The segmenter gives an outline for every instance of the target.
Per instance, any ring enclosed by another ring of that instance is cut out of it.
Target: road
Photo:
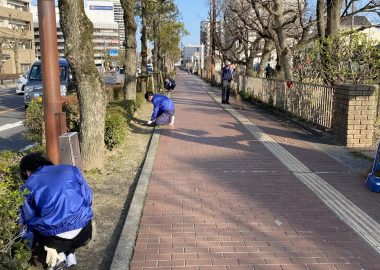
[[[15,87],[9,87],[7,88],[0,88],[0,150],[19,150],[31,144],[31,143],[24,138],[23,133],[26,130],[22,123],[24,119],[24,109],[23,96],[15,93]]]
[[[32,144],[32,142],[26,140],[23,134],[26,130],[22,122],[24,120],[24,116],[25,112],[23,100],[23,95],[16,95],[14,87],[8,87],[6,88],[0,88],[0,150],[18,150],[22,149],[27,146]],[[106,85],[114,84],[121,82],[124,77],[115,73],[106,73],[103,78]]]

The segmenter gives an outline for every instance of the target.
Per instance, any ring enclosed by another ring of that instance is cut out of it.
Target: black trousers
[[[67,255],[71,253],[74,253],[76,249],[87,244],[91,240],[92,236],[92,225],[91,220],[86,226],[82,228],[81,232],[73,239],[66,239],[55,236],[44,236],[37,232],[35,232],[36,240],[38,247],[38,249],[43,249],[45,246],[56,249],[58,253],[64,252]]]

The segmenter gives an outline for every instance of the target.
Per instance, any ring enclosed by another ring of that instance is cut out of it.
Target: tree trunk
[[[325,21],[324,14],[325,4],[325,0],[317,0],[317,5],[316,9],[317,17],[317,24],[318,34],[320,38],[325,38]]]
[[[157,19],[154,18],[153,21],[153,41],[154,45],[153,54],[153,70],[154,72],[158,72],[158,39],[157,35],[158,31],[158,26]],[[159,82],[158,76],[153,76],[154,78],[156,88],[160,88],[158,86],[158,80]]]
[[[270,60],[271,52],[273,49],[273,44],[270,40],[266,39],[265,40],[264,46],[260,63],[259,71],[259,75],[260,77],[264,77],[265,75],[265,69],[267,65],[267,64]]]
[[[85,169],[100,168],[103,166],[104,150],[104,138],[105,122],[107,99],[103,81],[99,74],[94,62],[93,43],[92,38],[93,30],[93,26],[91,22],[85,14],[83,1],[73,0],[59,0],[60,24],[65,40],[65,55],[68,61],[76,83],[79,102],[81,119],[80,120],[80,142],[82,161]]]
[[[124,59],[125,73],[124,90],[126,99],[136,101],[136,69],[137,65],[136,50],[136,32],[137,26],[135,20],[135,0],[121,0],[121,5],[123,9],[124,13],[125,37],[125,57]]]
[[[14,50],[15,66],[16,74],[17,74],[21,73],[19,71],[19,61],[18,57],[19,59],[18,52],[18,48],[17,46]]]
[[[328,0],[326,1],[327,7],[327,17],[326,34],[327,36],[331,36],[339,32],[340,26],[340,12],[343,4],[343,0]]]
[[[3,48],[3,44],[0,39],[0,74],[3,73],[3,60],[2,62],[3,58],[2,58],[3,56],[3,50],[2,46]]]
[[[275,17],[274,15],[275,30],[277,35],[279,51],[277,52],[279,53],[278,58],[279,58],[284,72],[284,76],[285,80],[292,80],[292,75],[290,55],[290,51],[287,45],[286,46],[286,41],[285,32],[283,28],[283,12],[284,10],[282,0],[274,0],[274,9]]]

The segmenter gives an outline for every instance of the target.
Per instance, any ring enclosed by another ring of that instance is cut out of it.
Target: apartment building
[[[33,19],[31,11],[30,13],[31,0],[0,0],[0,73],[12,74],[15,73],[22,73],[28,70],[33,62],[35,61],[35,49],[33,39],[34,39],[33,28]]]
[[[113,4],[111,0],[107,1],[88,1],[85,11],[89,19],[92,21],[94,29],[93,35],[94,51],[94,60],[96,65],[102,66],[107,56],[110,55],[110,51],[115,54],[119,49],[119,26],[114,20]],[[37,6],[32,6],[32,10],[34,23],[36,54],[38,59],[41,59],[40,43],[38,19],[38,15]],[[64,57],[64,47],[65,43],[62,31],[61,32],[59,21],[59,10],[56,6],[55,10],[57,25],[57,38],[59,57]]]
[[[118,25],[120,48],[123,49],[124,49],[125,36],[125,28],[123,16],[124,15],[123,10],[120,3],[120,0],[113,0],[114,12],[114,17],[115,23],[116,21]]]

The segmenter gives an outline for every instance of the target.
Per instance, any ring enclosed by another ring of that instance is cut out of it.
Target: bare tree
[[[124,13],[125,37],[125,60],[124,58],[125,73],[124,90],[126,99],[136,101],[136,69],[137,65],[136,48],[136,31],[137,27],[135,19],[135,0],[121,0],[121,5],[123,9]]]
[[[70,64],[77,87],[77,92],[79,101],[81,118],[80,121],[80,143],[82,160],[85,168],[86,169],[103,167],[104,151],[104,138],[105,120],[107,100],[103,81],[99,74],[94,62],[93,45],[92,37],[93,31],[93,26],[91,22],[85,14],[83,1],[75,0],[59,0],[60,22],[65,41],[65,55]]]

